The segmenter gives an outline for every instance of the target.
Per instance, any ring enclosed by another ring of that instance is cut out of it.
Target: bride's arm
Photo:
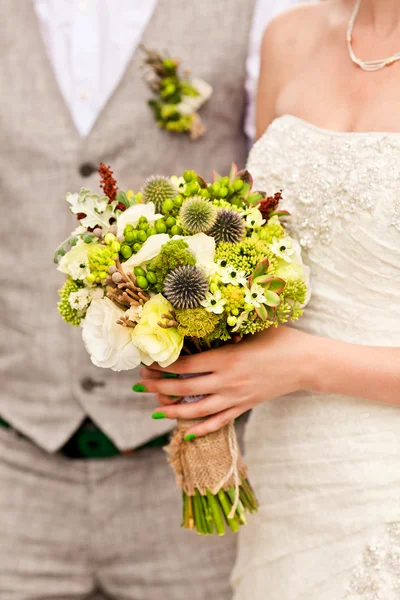
[[[316,338],[314,342],[314,389],[321,392],[347,395],[362,398],[376,402],[400,406],[400,347],[395,348],[362,346],[325,338]]]
[[[305,389],[317,392],[339,394],[361,398],[377,403],[400,406],[400,348],[368,347],[315,336],[287,327],[271,328],[248,338],[236,345],[230,345],[193,356],[183,357],[166,370],[178,374],[208,373],[188,380],[164,379],[162,375],[163,370],[156,366],[142,370],[143,383],[148,391],[158,394],[163,410],[157,413],[157,417],[190,419],[209,417],[203,422],[188,431],[199,436],[218,429],[244,412],[262,403],[286,394]],[[204,399],[194,404],[176,405],[177,398],[185,395],[209,395]]]

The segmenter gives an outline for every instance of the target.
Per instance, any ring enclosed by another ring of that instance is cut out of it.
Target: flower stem
[[[213,534],[214,532],[214,526],[213,517],[206,496],[200,495],[203,506],[205,517],[206,522],[207,530],[209,534]]]
[[[218,493],[218,499],[221,505],[225,519],[228,525],[233,532],[237,532],[239,530],[240,526],[236,519],[230,519],[228,516],[231,510],[232,506],[228,497],[222,488]]]
[[[208,534],[205,517],[203,511],[203,507],[200,495],[196,488],[196,494],[193,498],[194,513],[195,523],[197,533],[202,534]]]
[[[193,508],[192,497],[188,495],[185,494],[186,498],[186,502],[185,519],[184,527],[188,529],[193,530],[195,527],[194,519],[193,514]]]
[[[239,498],[236,509],[236,513],[239,520],[241,524],[246,525],[247,523],[244,506]],[[230,488],[227,492],[233,505],[235,501],[236,492],[234,488]]]
[[[223,518],[221,514],[221,509],[218,501],[216,497],[207,489],[206,491],[208,503],[211,513],[213,517],[215,527],[217,534],[221,536],[225,534],[225,528]]]

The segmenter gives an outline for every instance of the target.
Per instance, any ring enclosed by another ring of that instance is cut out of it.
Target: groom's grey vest
[[[64,279],[52,262],[53,250],[77,224],[64,199],[66,191],[77,191],[83,186],[98,189],[98,178],[92,167],[103,161],[112,166],[121,188],[138,190],[145,178],[152,173],[181,174],[184,169],[194,169],[209,178],[213,169],[226,173],[232,161],[245,165],[246,143],[242,130],[244,103],[245,64],[249,33],[255,0],[160,0],[142,40],[146,47],[169,51],[214,87],[214,95],[200,113],[209,130],[205,137],[195,143],[159,130],[146,103],[149,94],[142,80],[140,50],[134,55],[117,89],[105,107],[88,138],[80,139],[61,95],[45,51],[31,0],[0,0],[0,191],[1,213],[0,251],[1,255],[0,320],[1,333],[0,352],[0,416],[50,452],[60,448],[87,414],[122,448],[134,448],[171,427],[171,423],[153,422],[150,415],[155,402],[151,396],[135,394],[130,390],[139,373],[116,373],[93,366],[84,348],[80,330],[64,323],[56,311],[57,291]]]

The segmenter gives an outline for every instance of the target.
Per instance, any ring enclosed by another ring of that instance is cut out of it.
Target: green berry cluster
[[[156,284],[157,280],[156,274],[151,269],[149,264],[146,271],[143,267],[134,267],[134,274],[136,278],[136,285],[142,289],[147,290],[152,287]]]
[[[59,290],[58,293],[60,297],[60,300],[57,304],[58,311],[61,316],[66,322],[75,326],[79,326],[84,316],[84,311],[79,311],[72,308],[69,302],[69,297],[72,292],[75,292],[82,288],[70,277],[68,277],[63,285]]]
[[[171,236],[178,235],[182,235],[183,229],[177,222],[177,218],[169,214],[169,208],[172,203],[172,208],[176,207],[173,200],[167,200],[163,203],[167,206],[164,212],[164,218],[156,220],[151,227],[146,217],[142,216],[139,220],[137,226],[127,225],[124,230],[124,240],[121,245],[120,254],[123,260],[129,259],[132,255],[138,253],[144,242],[150,237],[154,235],[167,233]]]

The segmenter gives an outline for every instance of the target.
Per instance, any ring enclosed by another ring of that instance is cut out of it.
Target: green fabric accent
[[[76,458],[99,459],[109,458],[123,454],[106,435],[92,423],[84,423],[72,437],[68,443],[68,447],[74,447]],[[135,450],[154,447],[162,447],[168,444],[170,434],[167,433],[152,439]],[[12,428],[5,420],[0,417],[0,427],[7,429]]]

